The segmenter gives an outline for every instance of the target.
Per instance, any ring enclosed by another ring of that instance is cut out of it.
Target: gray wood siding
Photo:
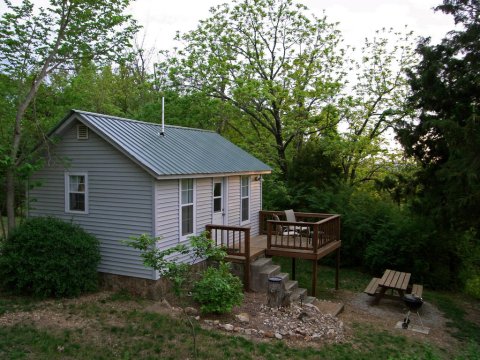
[[[160,180],[155,182],[155,213],[156,219],[155,231],[156,237],[161,237],[157,244],[158,248],[163,250],[179,244],[180,240],[180,226],[179,222],[180,214],[180,206],[179,202],[180,196],[180,180]],[[200,178],[195,180],[195,234],[199,234],[205,230],[205,225],[210,224],[212,220],[212,190],[213,178]],[[187,254],[176,258],[179,262],[185,262],[190,260]]]
[[[155,227],[156,237],[160,237],[160,240],[157,244],[160,249],[165,249],[177,245],[179,241],[179,180],[163,180],[155,182],[155,187],[156,229]]]
[[[198,235],[205,230],[205,226],[212,223],[213,189],[213,178],[201,178],[196,180],[196,229]]]
[[[241,203],[240,199],[241,191],[241,176],[232,176],[228,178],[228,225],[235,226],[241,226]],[[262,193],[261,181],[255,181],[255,176],[250,176],[250,220],[242,225],[244,226],[251,227],[251,236],[255,236],[259,234],[259,212],[261,209],[261,201]]]
[[[122,240],[145,233],[153,235],[153,178],[132,162],[113,147],[89,130],[89,140],[76,140],[76,124],[73,124],[65,133],[61,141],[52,149],[56,160],[34,175],[33,180],[40,180],[42,185],[31,190],[28,197],[32,200],[29,216],[52,216],[78,224],[88,232],[96,236],[100,242],[101,261],[98,270],[102,272],[145,278],[154,278],[154,271],[144,266],[137,250],[131,248],[121,243]],[[89,205],[88,214],[65,213],[65,190],[64,175],[65,171],[87,172],[88,176],[88,195]],[[69,159],[63,163],[60,158]]]
[[[251,184],[250,188],[251,192],[250,197],[250,216],[251,236],[255,236],[259,235],[259,213],[261,209],[261,196],[262,198],[261,189],[261,181],[255,181],[255,175],[250,177]]]
[[[232,176],[228,178],[228,225],[233,226],[240,226],[240,176]]]
[[[155,203],[156,223],[155,232],[156,236],[162,238],[158,244],[160,248],[164,249],[178,244],[180,237],[180,233],[179,220],[180,216],[179,195],[179,180],[161,180],[155,182]],[[212,220],[212,178],[195,179],[195,230],[197,235],[205,230],[205,225],[210,224]]]

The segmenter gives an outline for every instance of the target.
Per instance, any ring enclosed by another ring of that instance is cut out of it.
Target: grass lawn
[[[0,359],[195,359],[220,359],[418,359],[479,359],[480,326],[469,320],[462,310],[465,299],[446,293],[428,293],[452,321],[452,332],[459,335],[458,351],[454,354],[447,354],[427,341],[422,341],[378,330],[370,325],[357,323],[353,324],[353,336],[347,343],[325,345],[320,348],[305,347],[297,348],[288,346],[284,341],[252,341],[239,336],[230,336],[221,332],[202,329],[197,322],[193,328],[187,320],[144,311],[153,301],[128,296],[124,294],[108,294],[92,295],[76,299],[40,301],[26,297],[16,297],[0,294]],[[369,278],[359,272],[351,270],[342,270],[342,286],[354,289],[361,288]],[[333,288],[334,270],[323,266],[319,271],[319,281]]]

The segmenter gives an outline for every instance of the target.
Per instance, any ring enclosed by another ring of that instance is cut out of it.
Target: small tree
[[[192,272],[192,268],[190,264],[194,264],[202,259],[219,261],[223,261],[226,255],[225,251],[221,247],[216,247],[212,239],[208,239],[206,231],[197,236],[190,236],[190,246],[183,244],[179,244],[173,247],[166,249],[159,249],[156,242],[161,239],[152,237],[144,233],[138,237],[134,237],[129,240],[125,241],[125,244],[141,251],[141,255],[145,266],[152,268],[158,271],[160,275],[168,279],[172,284],[174,292],[178,295],[186,288],[191,288]],[[190,261],[186,262],[180,261],[179,256],[188,256]]]
[[[6,121],[2,118],[0,123],[8,123],[12,133],[11,142],[4,148],[0,147],[0,169],[5,173],[6,193],[6,205],[9,231],[15,227],[15,181],[18,169],[25,161],[29,148],[22,148],[23,132],[29,126],[25,121],[26,114],[42,84],[50,75],[60,70],[69,70],[82,61],[106,61],[123,52],[124,47],[130,46],[130,40],[137,27],[131,17],[122,13],[131,1],[127,0],[50,0],[47,8],[35,8],[32,2],[25,0],[18,6],[13,5],[10,1],[4,0],[9,10],[0,17],[0,73],[8,77],[16,86],[15,96],[10,100],[16,108],[15,114]]]
[[[158,239],[153,238],[145,234],[125,242],[129,246],[141,250],[145,265],[159,271],[160,275],[165,277],[172,283],[174,292],[179,295],[185,290],[192,290],[193,298],[200,303],[202,312],[212,312],[219,313],[230,312],[234,305],[239,305],[243,299],[242,283],[239,278],[230,273],[230,265],[224,262],[227,253],[220,247],[215,246],[214,240],[207,238],[207,233],[203,232],[198,236],[190,236],[190,247],[183,244],[164,250],[158,249],[156,245]],[[188,256],[193,264],[202,259],[218,262],[218,267],[209,266],[205,271],[194,274],[194,268],[190,263],[180,262],[178,256]]]

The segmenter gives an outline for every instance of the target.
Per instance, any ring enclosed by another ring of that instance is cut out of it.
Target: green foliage
[[[188,263],[180,260],[179,256],[189,256],[191,264],[195,264],[198,260],[204,260],[221,261],[225,258],[226,253],[221,247],[217,247],[212,239],[208,238],[206,232],[202,232],[199,236],[189,236],[190,246],[183,244],[179,244],[173,247],[165,249],[158,249],[157,244],[158,238],[153,238],[147,234],[143,234],[138,237],[132,237],[130,240],[124,241],[125,244],[141,251],[141,255],[144,261],[144,265],[159,271],[160,276],[167,278],[172,284],[174,292],[179,295],[186,290],[190,290],[192,284],[196,279],[195,269]]]
[[[172,284],[174,292],[178,295],[181,293],[187,281],[190,268],[189,264],[179,262],[178,256],[185,255],[189,253],[187,246],[183,244],[179,244],[173,247],[162,250],[157,247],[158,238],[156,239],[146,234],[143,234],[138,237],[133,237],[123,243],[141,251],[141,255],[145,266],[150,267],[158,271],[160,275],[168,279]]]
[[[97,266],[100,260],[98,245],[96,238],[83,231],[79,226],[67,223],[54,218],[49,217],[28,219],[13,231],[0,248],[0,282],[2,286],[15,292],[32,294],[36,296],[45,297],[51,296],[60,297],[77,296],[82,293],[97,290]]]
[[[465,292],[475,298],[480,299],[480,246],[478,239],[477,230],[472,228],[466,231],[456,239],[457,255],[461,261],[460,274],[459,278],[462,282],[464,284]]]
[[[474,227],[478,229],[479,219],[476,212],[480,192],[479,187],[478,174],[480,170],[478,159],[478,145],[480,141],[480,126],[478,120],[478,104],[480,104],[478,74],[480,67],[478,40],[480,33],[478,22],[478,1],[445,1],[445,5],[438,8],[454,15],[463,26],[462,31],[455,31],[446,36],[439,45],[430,45],[426,39],[419,46],[418,51],[423,60],[411,73],[411,83],[414,93],[411,100],[420,112],[419,122],[414,124],[406,123],[399,132],[400,138],[408,153],[421,163],[422,169],[417,176],[424,187],[422,198],[423,205],[420,210],[449,223],[453,218],[458,225],[464,228]]]
[[[241,111],[246,117],[241,129],[249,136],[257,136],[257,141],[271,143],[276,151],[274,159],[284,175],[287,169],[287,150],[309,133],[332,125],[331,119],[322,115],[322,110],[331,103],[341,87],[343,72],[341,68],[342,54],[338,47],[340,35],[334,24],[328,23],[325,17],[319,18],[308,14],[306,7],[293,1],[259,0],[253,2],[237,1],[212,8],[210,17],[200,22],[197,29],[178,36],[184,47],[157,67],[162,75],[169,71],[170,82],[181,90],[200,91],[213,98],[220,99]]]
[[[420,190],[413,208],[420,216],[428,218],[435,223],[444,252],[442,256],[444,270],[452,269],[459,274],[458,283],[469,282],[468,287],[475,293],[475,279],[479,274],[478,266],[480,239],[478,233],[469,233],[471,229],[480,229],[478,206],[480,202],[480,182],[478,176],[480,169],[478,150],[480,142],[480,121],[479,123],[480,86],[478,75],[480,71],[480,49],[478,45],[480,36],[478,0],[453,1],[446,0],[436,9],[452,15],[458,25],[457,29],[448,33],[439,45],[431,45],[428,39],[423,39],[416,50],[421,58],[420,63],[409,72],[412,95],[410,99],[411,105],[418,113],[418,122],[404,122],[398,130],[399,138],[407,153],[421,165],[415,175]]]
[[[229,264],[221,261],[218,268],[212,267],[207,268],[204,272],[201,279],[196,283],[192,291],[194,300],[200,303],[202,313],[230,313],[235,305],[240,305],[243,299],[243,285],[239,278],[231,274]]]
[[[30,154],[37,144],[31,139],[46,140],[38,124],[39,120],[33,106],[36,98],[41,92],[46,79],[60,72],[67,72],[81,63],[92,60],[104,64],[111,60],[121,57],[125,47],[130,47],[130,39],[137,30],[135,22],[130,15],[124,15],[130,0],[110,1],[100,0],[96,1],[82,0],[50,1],[48,6],[36,7],[34,3],[28,0],[23,0],[18,6],[10,1],[5,2],[7,10],[0,16],[0,74],[10,82],[12,88],[6,104],[7,117],[0,120],[13,135],[0,143],[0,179],[5,171],[6,205],[9,229],[15,228],[16,193],[15,188],[19,186],[17,177],[23,165],[28,163]],[[26,135],[33,134],[33,138]]]

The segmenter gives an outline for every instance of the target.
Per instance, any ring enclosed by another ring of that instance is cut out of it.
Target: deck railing
[[[340,215],[332,214],[295,212],[295,216],[297,220],[296,222],[290,222],[285,220],[285,213],[282,211],[260,211],[260,227],[262,234],[267,234],[267,250],[273,247],[294,250],[302,250],[316,252],[320,248],[331,242],[340,240]],[[274,219],[273,215],[279,216],[280,221]]]
[[[214,240],[216,246],[219,246],[225,249],[227,255],[238,257],[240,259],[244,262],[244,284],[246,289],[249,290],[250,270],[250,227],[245,227],[222,225],[208,224],[210,225],[206,225],[207,236],[213,240]]]

